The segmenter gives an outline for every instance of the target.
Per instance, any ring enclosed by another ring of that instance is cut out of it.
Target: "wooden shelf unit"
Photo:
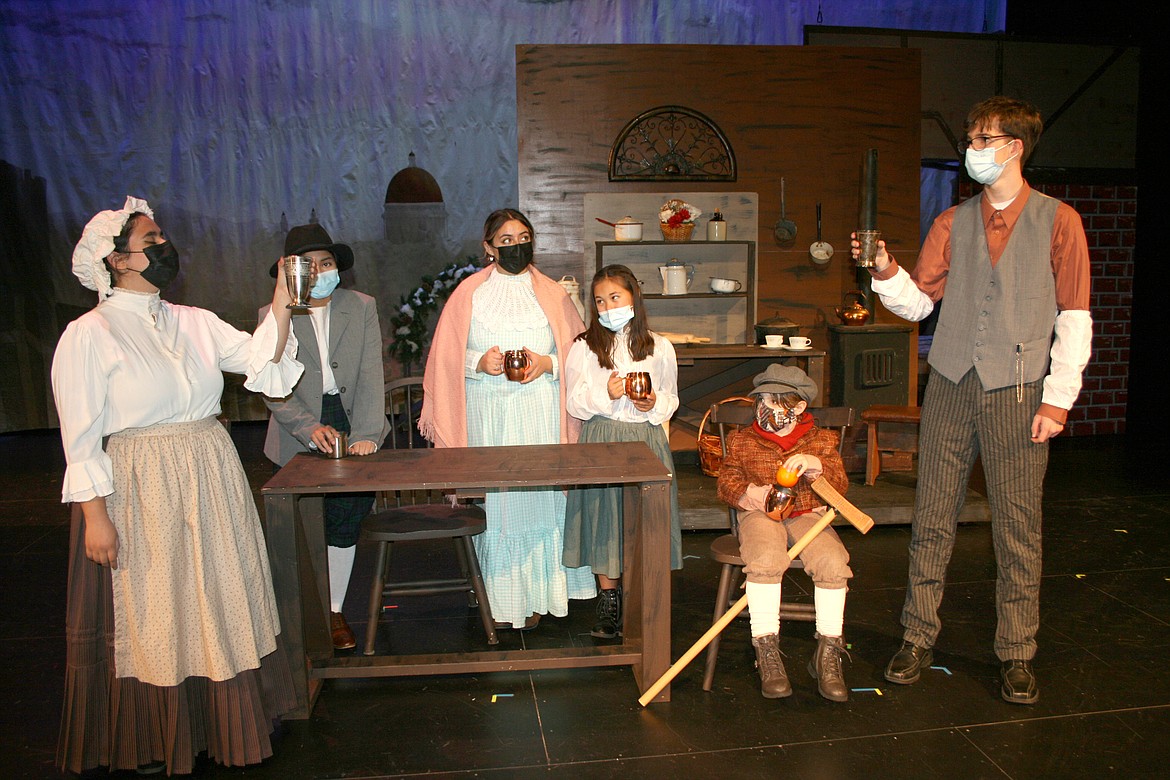
[[[657,331],[692,334],[711,339],[712,344],[753,344],[757,305],[756,278],[756,243],[752,241],[729,241],[720,242],[698,241],[679,242],[651,241],[628,242],[596,241],[596,270],[613,263],[627,266],[641,282],[651,328]],[[695,267],[694,279],[685,295],[663,295],[659,267],[676,258],[681,262]],[[709,286],[711,277],[736,279],[743,285],[739,291],[732,293],[714,293]]]

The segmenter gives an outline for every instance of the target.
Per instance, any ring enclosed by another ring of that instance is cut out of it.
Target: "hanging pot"
[[[829,243],[822,240],[822,205],[819,201],[816,205],[817,223],[817,230],[816,241],[811,244],[810,249],[810,255],[814,263],[821,265],[828,263],[833,254],[833,248]]]

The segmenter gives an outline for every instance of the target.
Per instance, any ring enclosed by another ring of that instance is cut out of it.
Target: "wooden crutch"
[[[838,513],[864,535],[873,527],[872,517],[863,512],[850,502],[821,476],[810,487],[830,506],[826,514],[788,550],[789,561],[793,561],[813,539],[829,526]],[[746,593],[720,617],[694,645],[685,652],[638,700],[643,707],[647,706],[708,644],[730,624],[747,605]]]

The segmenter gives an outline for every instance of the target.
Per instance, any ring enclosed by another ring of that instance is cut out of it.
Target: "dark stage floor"
[[[901,639],[897,618],[904,592],[908,526],[876,526],[866,537],[843,529],[855,573],[847,608],[846,636],[853,650],[846,680],[855,691],[846,705],[822,701],[804,667],[815,645],[810,624],[785,624],[782,644],[796,692],[790,700],[764,701],[752,668],[746,621],[738,621],[726,632],[713,692],[701,691],[702,663],[694,662],[674,683],[672,703],[642,709],[628,668],[327,682],[311,720],[286,723],[272,759],[246,771],[201,765],[198,776],[264,778],[481,777],[629,777],[1024,778],[1166,775],[1170,760],[1170,676],[1163,656],[1170,648],[1170,494],[1159,451],[1135,451],[1123,437],[1056,440],[1046,493],[1046,546],[1038,672],[1042,699],[1032,708],[1005,704],[998,696],[998,664],[992,652],[994,572],[989,525],[981,523],[961,527],[944,605],[944,626],[933,669],[911,687],[890,686],[881,671]],[[0,775],[6,777],[51,778],[62,690],[66,512],[58,502],[62,463],[56,431],[0,436],[5,498],[0,502],[0,599],[0,694]],[[454,599],[404,603],[383,620],[379,646],[402,651],[480,649],[484,641],[474,614]],[[716,531],[685,533],[686,566],[673,576],[673,658],[682,653],[709,625],[718,569],[705,554]],[[591,642],[592,603],[575,603],[567,619],[546,619],[532,633],[503,632],[503,649]],[[260,454],[260,426],[248,423],[233,431],[256,487],[272,473]],[[370,555],[362,549],[346,608],[351,624],[362,635]],[[447,550],[427,549],[413,565],[445,565]],[[812,592],[800,574],[785,584],[788,594]]]

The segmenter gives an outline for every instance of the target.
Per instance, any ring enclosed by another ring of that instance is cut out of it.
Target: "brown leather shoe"
[[[826,699],[837,702],[847,701],[849,697],[849,690],[844,680],[841,656],[850,657],[842,637],[830,637],[822,636],[817,634],[818,643],[816,653],[809,663],[808,671],[818,682],[818,692]]]
[[[348,624],[343,614],[339,612],[331,612],[331,627],[332,643],[335,650],[345,650],[354,648],[356,645],[356,638],[352,630]]]
[[[771,699],[789,697],[792,692],[791,684],[787,676],[779,646],[779,636],[774,634],[757,637],[753,637],[751,641],[755,651],[757,668],[761,681],[761,692],[764,698]]]

